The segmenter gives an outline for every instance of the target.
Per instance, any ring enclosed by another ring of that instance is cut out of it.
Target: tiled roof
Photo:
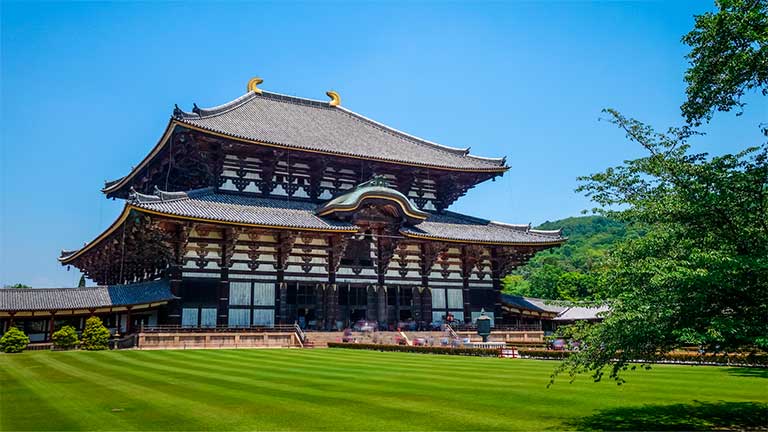
[[[158,191],[153,195],[132,192],[122,215],[112,226],[95,240],[79,250],[63,250],[58,261],[66,264],[105,238],[126,220],[131,210],[214,223],[220,222],[226,224],[315,231],[346,232],[358,232],[358,227],[351,223],[329,217],[318,217],[316,204],[305,201],[259,197],[240,194],[216,192],[212,187],[185,192],[168,192]],[[428,218],[417,226],[403,226],[399,232],[404,236],[430,240],[507,245],[555,246],[565,242],[559,231],[541,232],[529,229],[529,225],[513,225],[498,223],[450,212],[443,214],[424,212]]]
[[[558,321],[592,320],[601,319],[604,313],[608,312],[610,308],[604,305],[591,307],[573,306],[569,303],[560,301],[554,301],[536,298],[506,294],[502,293],[502,303],[515,308],[536,312],[556,314],[552,319]]]
[[[281,199],[252,197],[236,194],[216,193],[210,188],[193,191],[187,193],[175,193],[174,198],[162,199],[160,195],[146,195],[135,193],[131,195],[131,204],[137,207],[170,215],[236,223],[303,229],[314,229],[348,231],[356,231],[357,227],[350,223],[335,220],[329,217],[320,217],[316,215],[316,206],[310,202]],[[498,223],[450,212],[444,214],[426,213],[428,218],[417,226],[407,226],[400,229],[403,235],[456,241],[483,242],[498,244],[551,244],[565,241],[558,231],[542,232],[530,230],[528,225],[513,225]]]
[[[70,310],[75,309],[86,309],[116,306],[125,306],[161,302],[175,299],[170,290],[169,282],[163,280],[122,285],[103,286],[82,288],[38,288],[20,289],[12,288],[0,289],[0,311]]]
[[[552,313],[557,314],[567,309],[567,307],[563,307],[545,304],[546,301],[539,299],[513,295],[502,293],[502,302],[509,306],[519,309],[542,313]]]
[[[131,204],[136,207],[173,216],[179,216],[241,224],[269,226],[289,228],[343,231],[356,231],[356,227],[348,223],[317,217],[315,213],[316,204],[304,201],[254,197],[237,194],[216,193],[211,187],[185,193],[173,193],[174,197],[162,199],[160,195],[147,195],[135,193],[131,194]]]
[[[599,306],[597,307],[570,307],[552,320],[563,321],[588,320],[602,319],[606,313],[611,309],[607,306]]]
[[[522,244],[561,243],[566,241],[559,231],[541,231],[530,229],[530,225],[515,225],[491,221],[451,212],[445,212],[441,214],[432,213],[428,219],[417,226],[403,228],[401,232],[406,235],[458,241],[483,242],[498,244]]]
[[[368,158],[377,160],[471,171],[502,171],[506,169],[505,160],[471,156],[468,149],[456,149],[433,143],[386,126],[344,108],[324,102],[277,94],[264,91],[260,94],[250,92],[231,102],[211,109],[201,109],[196,106],[191,114],[175,109],[174,117],[177,121],[199,128],[233,137],[304,150]]]

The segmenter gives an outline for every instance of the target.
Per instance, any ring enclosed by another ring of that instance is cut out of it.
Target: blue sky
[[[119,213],[123,202],[106,200],[99,191],[104,181],[125,175],[157,142],[176,102],[185,109],[217,105],[241,96],[250,77],[261,76],[266,90],[323,100],[326,89],[338,90],[345,107],[404,131],[450,146],[471,147],[474,155],[506,157],[512,168],[502,179],[478,186],[450,209],[505,222],[535,224],[578,214],[591,203],[574,192],[577,178],[642,154],[614,126],[599,120],[601,108],[613,107],[662,129],[680,123],[679,106],[684,97],[685,47],[678,41],[693,26],[693,15],[713,8],[707,1],[564,3],[311,2],[301,3],[2,3],[2,65],[0,183],[0,284],[25,283],[38,287],[75,285],[80,273],[63,268],[55,261],[61,248],[76,248],[98,235]],[[767,119],[765,102],[752,96],[745,115],[720,114],[695,143],[697,149],[719,154],[762,142],[756,124]]]

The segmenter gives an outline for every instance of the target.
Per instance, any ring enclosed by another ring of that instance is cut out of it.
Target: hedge
[[[435,354],[452,355],[478,356],[485,357],[496,357],[500,354],[498,349],[480,348],[462,348],[422,346],[393,345],[375,344],[337,343],[328,342],[328,348],[339,348],[363,350],[388,351]]]
[[[764,367],[768,366],[768,354],[759,354],[755,353],[743,354],[699,354],[698,352],[682,351],[677,351],[668,353],[662,355],[652,361],[640,360],[636,362],[661,363],[707,364],[718,365],[743,366],[749,366]],[[563,359],[573,353],[566,351],[538,350],[530,350],[524,349],[519,351],[522,357],[541,359]]]
[[[768,367],[768,354],[707,354],[701,355],[697,353],[685,352],[671,352],[660,357],[653,362],[664,363],[676,363],[714,365],[747,366]],[[393,345],[342,343],[328,343],[328,348],[339,348],[365,350],[388,351],[433,354],[495,357],[499,355],[499,349],[479,348],[464,348]],[[551,350],[517,349],[522,358],[561,360],[569,356],[573,352]]]

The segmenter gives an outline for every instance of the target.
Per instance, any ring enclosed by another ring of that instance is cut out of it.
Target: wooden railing
[[[452,339],[458,341],[461,339],[452,327],[448,325],[447,327],[446,325],[446,329]]]
[[[541,324],[520,324],[518,325],[496,325],[490,328],[493,331],[542,331],[542,327]],[[476,325],[472,324],[461,324],[454,326],[454,329],[458,331],[476,331],[477,329]]]
[[[303,348],[306,341],[306,335],[305,333],[298,323],[294,323],[293,328],[295,334],[300,346]]]
[[[266,333],[286,332],[291,333],[295,333],[298,325],[279,324],[272,326],[259,326],[241,327],[219,326],[202,327],[196,326],[170,325],[156,325],[152,326],[144,325],[140,328],[142,333],[166,333],[170,332],[177,333]]]

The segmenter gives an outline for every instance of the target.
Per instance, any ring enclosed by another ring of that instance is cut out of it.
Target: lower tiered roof
[[[335,218],[331,215],[324,216],[327,205],[318,206],[310,202],[284,199],[266,198],[218,192],[211,187],[187,192],[165,192],[158,190],[152,195],[133,193],[119,219],[99,237],[79,250],[63,251],[60,261],[66,264],[113,233],[128,217],[133,211],[175,219],[241,226],[304,231],[337,232],[357,232],[358,227],[352,223]],[[491,221],[452,212],[436,213],[424,212],[425,220],[403,225],[399,232],[403,237],[448,242],[518,246],[558,246],[566,241],[560,231],[546,231],[531,229],[530,225],[514,225]]]
[[[40,288],[18,289],[0,289],[0,311],[53,311],[95,309],[113,307],[142,305],[163,303],[176,298],[171,292],[168,280],[157,280],[148,282],[123,285],[117,285],[75,288]]]

